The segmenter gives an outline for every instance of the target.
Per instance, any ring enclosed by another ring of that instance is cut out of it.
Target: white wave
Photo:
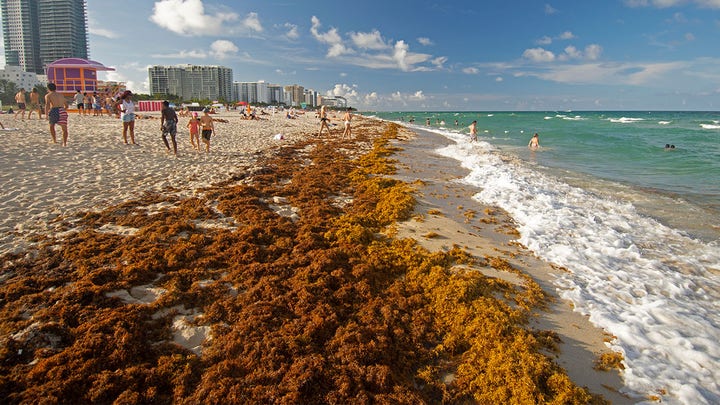
[[[570,273],[557,274],[556,284],[562,297],[573,302],[576,310],[590,316],[590,321],[617,337],[612,347],[624,355],[624,379],[628,388],[644,395],[657,395],[661,391],[664,403],[720,403],[720,317],[720,280],[710,272],[720,263],[720,248],[688,238],[682,234],[638,213],[633,205],[577,188],[511,160],[504,159],[486,142],[469,143],[446,132],[447,137],[459,142],[437,151],[441,154],[458,160],[471,172],[463,181],[483,189],[474,197],[484,203],[500,206],[512,215],[519,227],[520,242],[544,259],[570,269]]]
[[[623,117],[619,118],[609,118],[609,121],[615,123],[632,123],[641,121],[645,121],[644,120],[643,118],[634,118]]]
[[[671,121],[659,121],[658,124],[661,125],[667,125],[671,124]]]
[[[720,129],[720,125],[712,124],[700,124],[700,126],[704,129]]]

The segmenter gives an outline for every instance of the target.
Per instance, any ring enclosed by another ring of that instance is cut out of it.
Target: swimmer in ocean
[[[540,145],[539,144],[539,135],[536,133],[535,133],[528,143],[528,147],[533,150],[539,149]]]

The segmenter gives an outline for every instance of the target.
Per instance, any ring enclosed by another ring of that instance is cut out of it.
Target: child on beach
[[[213,118],[209,114],[209,109],[205,107],[203,116],[200,119],[200,125],[202,129],[202,139],[206,146],[206,152],[209,152],[210,148],[210,139],[213,134],[214,130]]]
[[[172,141],[174,154],[177,156],[177,145],[176,141],[177,127],[178,118],[176,113],[169,105],[169,101],[163,101],[163,107],[161,111],[161,124],[162,138],[168,152],[170,152],[170,147],[167,139],[166,134],[170,135]]]
[[[189,128],[190,136],[190,141],[192,145],[195,150],[200,150],[200,146],[199,129],[200,123],[197,112],[193,112],[191,117],[186,127]]]

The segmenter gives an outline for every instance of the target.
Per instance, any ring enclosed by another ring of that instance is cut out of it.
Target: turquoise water
[[[658,394],[666,404],[720,404],[720,279],[720,114],[699,112],[474,112],[415,113],[374,113],[377,117],[404,123],[426,141],[432,139],[434,153],[458,161],[458,182],[470,186],[479,205],[501,206],[514,220],[520,236],[517,240],[541,258],[567,269],[553,274],[558,294],[573,303],[573,309],[588,316],[590,321],[617,338],[609,346],[623,355],[625,392],[636,399]],[[470,143],[468,126],[473,119],[478,121],[479,141]],[[529,151],[527,143],[534,132],[539,133],[541,149]],[[665,150],[665,144],[675,144],[674,150]]]
[[[384,112],[372,113],[381,118],[408,123],[414,117],[414,125],[468,134],[468,124],[477,119],[479,137],[501,151],[535,165],[540,170],[549,171],[570,181],[607,189],[617,186],[616,192],[634,200],[640,209],[661,220],[703,239],[716,240],[720,235],[720,113],[711,112],[597,112]],[[527,143],[534,132],[540,135],[541,151],[535,152],[527,150]],[[678,199],[688,202],[679,213],[676,203]],[[643,196],[626,196],[631,190],[643,192]],[[665,144],[675,145],[674,149],[666,151]]]

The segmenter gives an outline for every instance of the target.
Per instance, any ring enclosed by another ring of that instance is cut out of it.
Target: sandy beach
[[[12,259],[3,264],[0,280],[7,287],[2,302],[6,319],[0,337],[5,347],[3,357],[19,364],[2,384],[3,394],[13,393],[13,403],[40,396],[62,400],[74,388],[7,381],[29,371],[35,380],[65,372],[80,360],[84,371],[95,366],[88,398],[99,401],[121,399],[183,402],[201,398],[265,398],[262,387],[293,375],[292,384],[276,400],[282,404],[313,397],[323,384],[322,360],[301,348],[327,334],[327,322],[334,319],[336,329],[351,328],[354,323],[344,324],[325,306],[316,304],[311,292],[339,289],[324,276],[288,274],[286,268],[313,265],[292,262],[325,255],[309,248],[319,242],[290,228],[311,229],[325,226],[304,222],[310,211],[322,219],[352,204],[353,199],[342,186],[323,197],[327,205],[307,193],[307,187],[321,189],[335,183],[334,173],[303,175],[300,169],[322,170],[325,143],[350,160],[371,149],[372,136],[344,151],[338,125],[331,137],[314,138],[319,124],[311,112],[292,121],[279,114],[257,121],[241,120],[236,112],[216,114],[217,122],[210,153],[192,150],[185,127],[188,118],[180,118],[177,156],[167,153],[161,138],[158,113],[147,114],[136,122],[136,146],[123,145],[118,118],[70,115],[68,147],[51,144],[46,121],[0,118],[8,130],[0,133],[5,138],[0,177],[0,256]],[[575,384],[614,403],[636,403],[623,394],[619,373],[595,371],[592,364],[603,353],[608,353],[605,335],[556,296],[550,281],[553,274],[563,270],[542,262],[512,241],[517,237],[509,217],[492,206],[480,212],[465,210],[474,191],[451,181],[463,175],[407,131],[394,144],[403,149],[395,153],[399,170],[393,177],[416,186],[414,216],[391,227],[398,238],[412,238],[430,254],[460,248],[479,261],[503,260],[520,273],[489,265],[466,264],[468,268],[523,289],[529,276],[548,296],[547,308],[533,310],[532,329],[553,331],[559,338],[559,350],[545,353],[564,369]],[[109,353],[110,363],[125,370],[103,370],[89,353],[75,354],[79,349],[103,351],[90,338],[96,330],[82,322],[97,317],[102,334],[121,340],[123,348]],[[253,324],[236,326],[255,316],[272,325],[275,333],[289,328],[303,336],[296,341],[254,336]],[[239,377],[244,366],[220,361],[231,353],[263,360],[269,368],[262,377]],[[160,389],[133,376],[132,368],[148,362],[156,365],[153,379],[173,375],[173,388]],[[395,378],[378,371],[367,391],[345,392],[323,400],[354,397],[363,403],[365,392],[381,391]],[[378,132],[385,124],[358,116],[355,132]],[[283,277],[315,280],[298,293],[290,290]],[[33,303],[45,296],[67,303],[67,309]],[[398,390],[395,399],[402,403],[427,397]],[[256,383],[258,388],[228,389],[242,379]],[[229,385],[203,391],[213,378],[222,378]],[[280,357],[296,358],[292,366],[271,366]],[[236,341],[258,338],[253,347],[236,347]],[[138,332],[133,322],[156,325],[148,331]],[[340,259],[334,252],[321,260],[328,266]],[[119,385],[117,379],[130,381],[132,387],[102,388]],[[277,309],[289,305],[296,311],[293,317]],[[454,373],[443,376],[446,385],[453,385]],[[392,396],[377,396],[375,401],[392,402]],[[298,381],[310,381],[316,388],[304,388]],[[297,315],[305,312],[315,317],[308,320]],[[242,236],[256,241],[251,247]],[[248,208],[259,204],[268,210]],[[112,312],[121,307],[126,315]]]
[[[0,178],[0,254],[22,251],[37,233],[52,232],[53,220],[81,210],[95,210],[133,198],[145,192],[171,192],[181,196],[192,195],[197,188],[224,180],[253,164],[257,154],[297,140],[316,125],[315,115],[301,115],[296,119],[287,119],[280,114],[263,116],[264,120],[242,120],[237,113],[219,113],[213,117],[230,122],[216,122],[216,134],[211,141],[211,154],[192,150],[186,125],[189,118],[181,118],[178,127],[178,156],[169,155],[161,139],[159,113],[139,113],[143,118],[136,120],[136,139],[139,146],[125,145],[122,140],[122,124],[119,119],[106,116],[96,117],[71,114],[69,121],[69,144],[65,149],[58,144],[52,144],[46,120],[22,120],[7,116],[0,117],[7,131],[0,131],[5,147],[1,153],[3,169]],[[276,134],[281,134],[285,140],[275,140]]]

